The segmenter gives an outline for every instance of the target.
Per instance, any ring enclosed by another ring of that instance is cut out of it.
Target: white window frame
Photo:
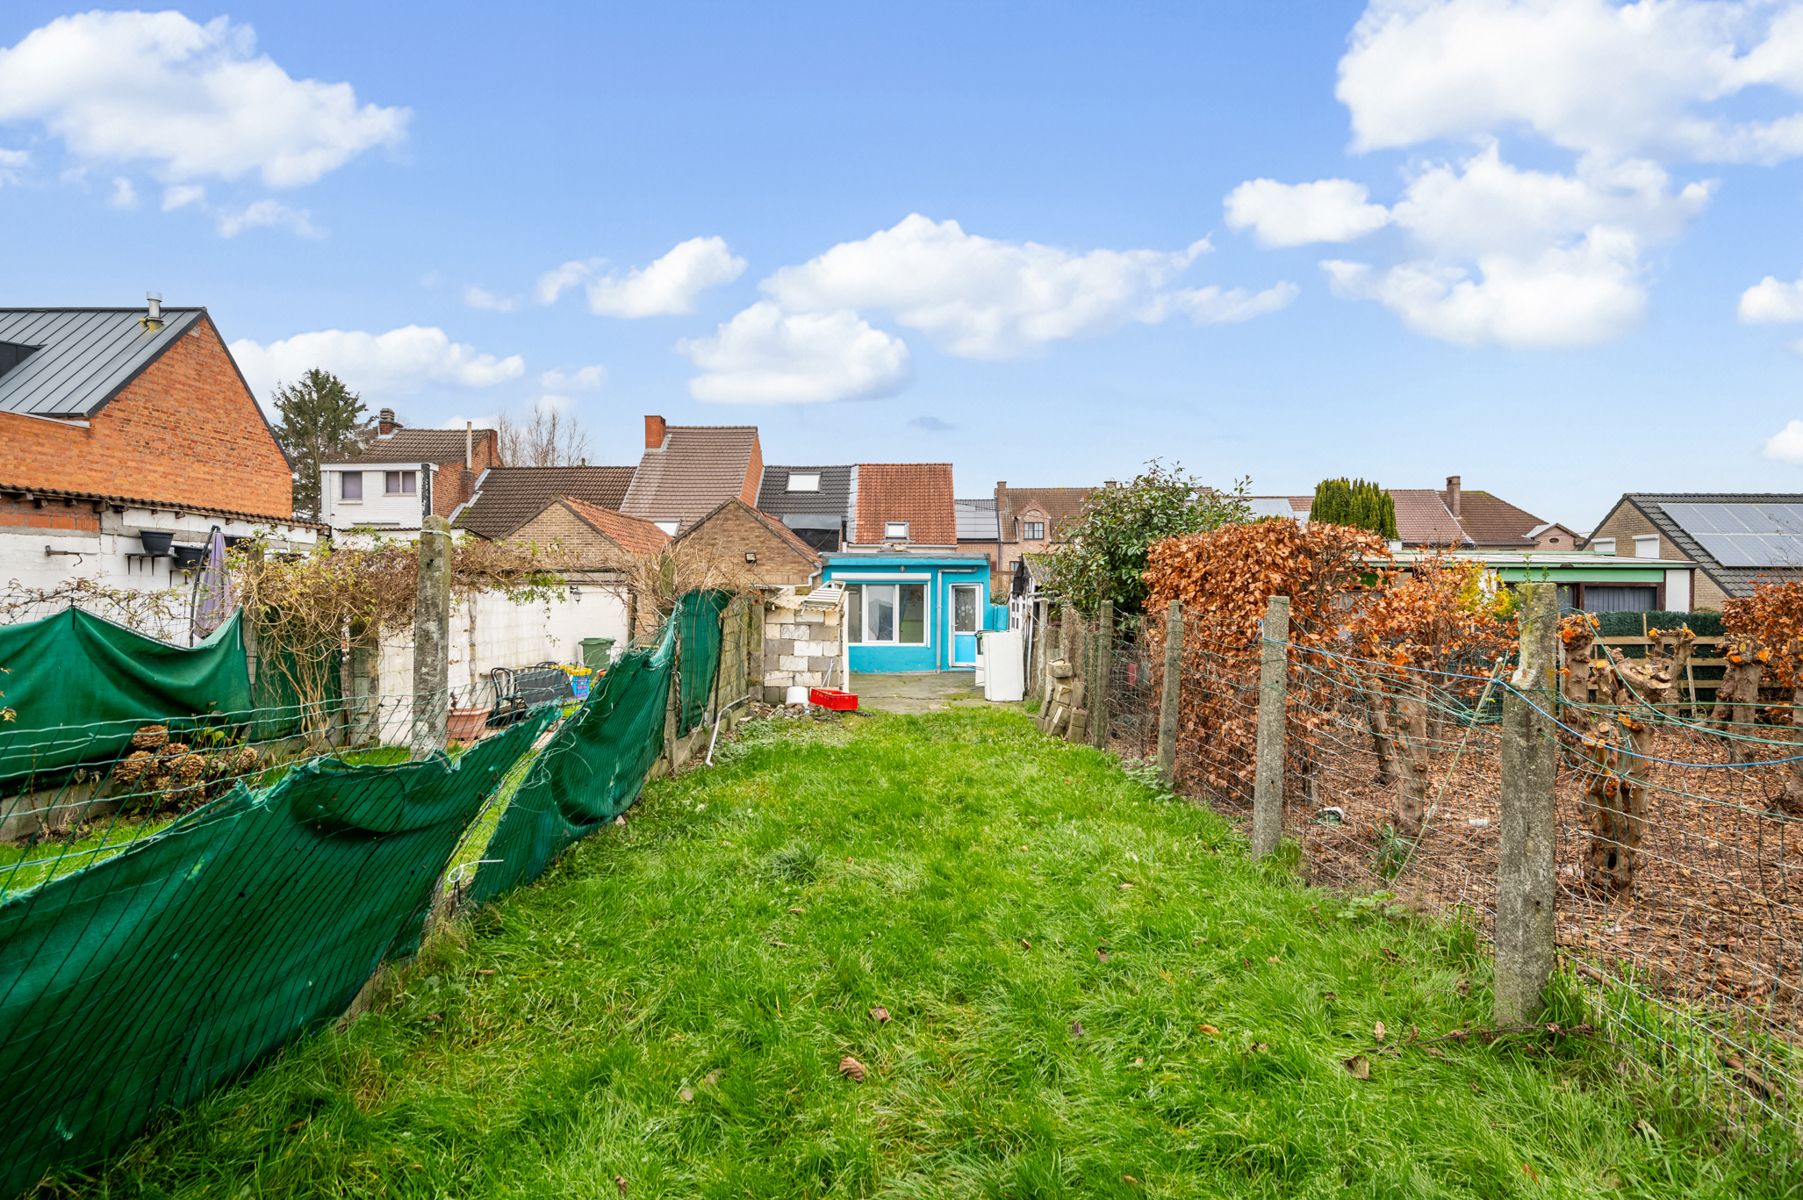
[[[1656,559],[1660,557],[1659,542],[1659,534],[1635,535],[1633,539],[1634,547],[1634,557],[1638,559]]]
[[[418,496],[418,471],[414,470],[397,469],[384,471],[384,495],[390,497]],[[388,487],[391,479],[401,485],[398,490]],[[414,484],[410,491],[405,485],[410,481]]]
[[[905,541],[910,539],[910,522],[905,520],[884,522],[884,541]]]
[[[848,641],[848,645],[882,647],[930,648],[935,644],[933,636],[933,580],[928,574],[898,575],[835,576],[835,581],[858,587],[858,604],[862,606],[868,603],[869,589],[878,587],[898,589],[903,586],[916,586],[922,588],[924,608],[922,627],[922,642],[905,642],[897,640],[869,640],[865,634],[869,627],[868,612],[861,607],[859,614],[860,640]],[[900,593],[896,589],[895,596],[896,613],[895,628],[898,639],[901,625]],[[847,637],[851,633],[847,621]]]
[[[358,504],[363,503],[364,495],[364,471],[339,471],[339,478],[338,499],[339,503]],[[356,496],[345,495],[346,482],[352,478],[356,478],[358,485]]]
[[[1614,556],[1616,552],[1616,539],[1612,537],[1599,537],[1592,539],[1589,548],[1594,552]]]
[[[818,472],[791,472],[787,477],[785,491],[793,493],[819,493],[822,475]]]

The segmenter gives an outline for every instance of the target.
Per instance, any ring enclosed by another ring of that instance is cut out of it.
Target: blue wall
[[[952,608],[950,587],[958,583],[979,585],[978,610],[981,627],[990,628],[989,596],[990,576],[988,559],[977,555],[842,554],[827,555],[822,579],[856,583],[926,583],[928,604],[927,621],[928,643],[922,646],[874,645],[852,644],[849,648],[850,668],[853,673],[891,673],[973,669],[971,664],[953,664]],[[961,641],[967,650],[971,639],[966,634]]]

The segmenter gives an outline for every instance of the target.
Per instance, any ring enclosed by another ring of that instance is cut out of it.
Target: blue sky
[[[1121,478],[1156,454],[1220,483],[1249,474],[1257,491],[1305,492],[1328,473],[1432,487],[1452,472],[1548,517],[1587,528],[1622,490],[1803,490],[1803,356],[1803,14],[1783,4],[1497,0],[1360,4],[749,6],[438,5],[430,22],[396,5],[314,3],[116,14],[14,0],[0,20],[0,208],[10,228],[3,305],[135,304],[153,287],[171,304],[205,304],[258,384],[319,361],[414,424],[527,412],[549,395],[587,423],[597,461],[634,462],[644,412],[679,422],[759,424],[769,462],[952,460],[960,493]]]

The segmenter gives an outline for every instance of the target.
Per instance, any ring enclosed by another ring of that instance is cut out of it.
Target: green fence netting
[[[714,688],[720,667],[723,638],[722,616],[732,600],[731,593],[715,590],[687,592],[678,601],[672,620],[678,631],[678,693],[677,736],[687,736],[705,717],[708,699]]]
[[[116,758],[139,725],[172,714],[243,714],[253,706],[239,614],[192,649],[169,645],[75,608],[37,621],[0,627],[0,693],[17,718],[0,724],[0,782],[62,770],[86,762]]]
[[[437,880],[469,822],[555,711],[548,711],[474,747],[453,763],[444,757],[393,766],[351,766],[323,758],[298,766],[266,792],[241,787],[115,856],[0,903],[0,1193],[15,1194],[58,1160],[93,1158],[134,1135],[156,1111],[184,1104],[249,1067],[302,1031],[341,1015],[383,960],[416,946]]]
[[[663,745],[666,710],[674,667],[678,621],[666,622],[656,646],[631,650],[616,661],[585,704],[552,736],[501,816],[468,893],[469,900],[480,904],[538,876],[565,847],[595,831],[632,805]]]

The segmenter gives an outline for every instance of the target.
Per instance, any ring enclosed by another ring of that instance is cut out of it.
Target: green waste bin
[[[615,642],[614,638],[585,638],[579,642],[583,665],[595,671],[604,671],[610,663],[611,649]]]

